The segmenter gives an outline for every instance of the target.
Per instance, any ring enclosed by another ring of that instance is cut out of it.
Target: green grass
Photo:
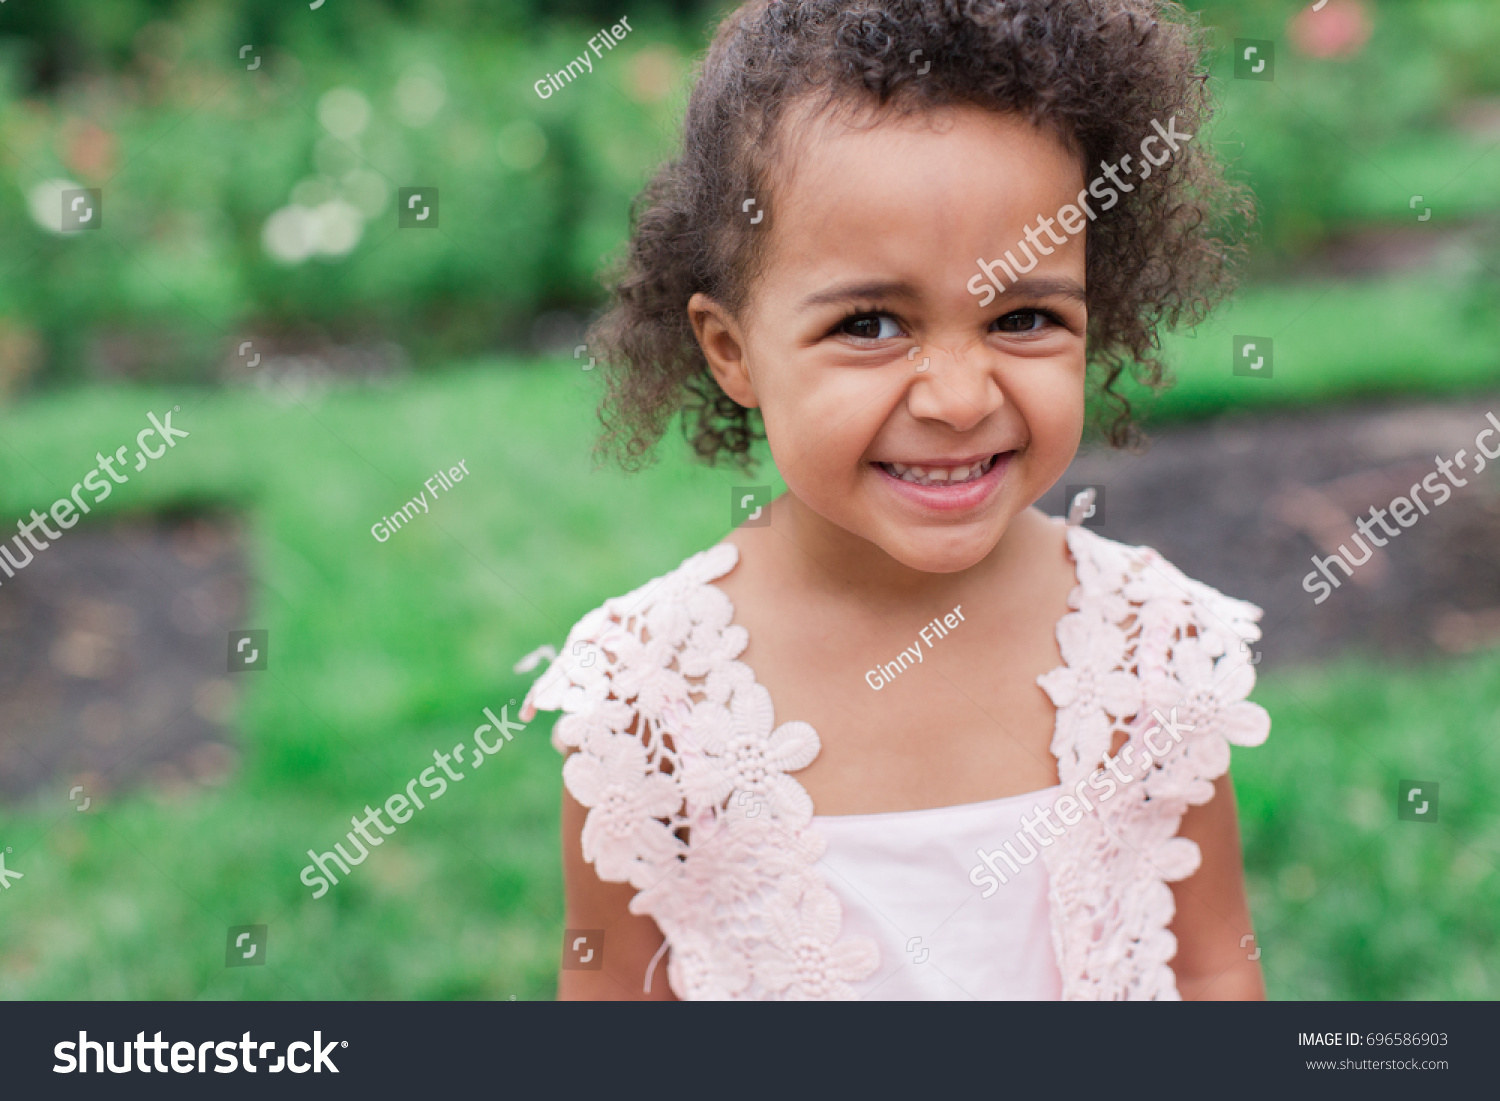
[[[271,670],[235,678],[243,692],[233,721],[244,757],[226,786],[183,795],[149,787],[105,800],[97,814],[74,814],[63,778],[25,804],[0,808],[0,840],[25,878],[0,895],[0,998],[544,998],[553,995],[562,910],[557,838],[559,770],[546,715],[400,830],[320,901],[298,879],[308,847],[329,848],[366,804],[376,805],[481,722],[480,709],[519,700],[529,680],[509,671],[519,657],[544,642],[559,643],[577,616],[713,543],[728,529],[730,486],[756,479],[691,467],[672,446],[662,464],[637,477],[589,467],[594,380],[571,365],[484,362],[379,389],[337,390],[318,402],[280,405],[256,393],[101,389],[46,396],[0,415],[0,516],[17,516],[64,495],[99,450],[133,439],[148,412],[182,406],[173,423],[192,435],[114,494],[111,511],[149,510],[189,502],[234,506],[247,515],[256,585],[246,625],[270,629]],[[1236,757],[1253,901],[1274,997],[1495,997],[1500,989],[1494,913],[1500,912],[1500,833],[1495,824],[1500,653],[1445,666],[1405,670],[1357,664],[1266,677],[1258,693],[1276,722],[1269,744]],[[473,474],[385,545],[368,530],[436,470],[463,460]],[[1404,776],[1443,783],[1439,826],[1395,823],[1395,783]],[[225,970],[222,955],[229,925],[270,923],[268,966]],[[1332,343],[1347,379],[1357,353]]]
[[[1328,402],[1408,396],[1436,397],[1484,389],[1493,391],[1500,378],[1500,286],[1431,272],[1369,281],[1310,280],[1304,284],[1248,289],[1194,332],[1166,337],[1162,348],[1179,384],[1155,398],[1132,386],[1129,392],[1155,423],[1193,419],[1228,411],[1295,407]],[[1265,380],[1231,374],[1234,336],[1271,337],[1274,343],[1273,376]]]
[[[1500,990],[1500,814],[1500,653],[1493,652],[1460,662],[1399,669],[1347,660],[1330,668],[1266,676],[1254,696],[1273,716],[1272,736],[1261,748],[1234,751],[1235,774],[1252,907],[1271,997],[1305,999],[1495,999]],[[1396,819],[1397,783],[1403,779],[1438,782],[1438,820],[1430,825]]]

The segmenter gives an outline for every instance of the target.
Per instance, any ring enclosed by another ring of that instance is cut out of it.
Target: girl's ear
[[[747,365],[741,330],[735,321],[719,303],[702,293],[694,293],[688,304],[688,314],[698,343],[719,386],[733,401],[746,408],[755,408],[759,406]]]

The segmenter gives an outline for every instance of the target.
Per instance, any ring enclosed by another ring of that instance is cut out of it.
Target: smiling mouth
[[[881,462],[875,464],[892,477],[916,485],[937,487],[962,485],[979,479],[989,472],[1001,453],[997,453],[975,462],[957,465],[935,465],[907,464],[896,462]]]

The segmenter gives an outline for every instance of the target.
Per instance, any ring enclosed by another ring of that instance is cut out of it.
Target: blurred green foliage
[[[0,395],[30,376],[48,384],[96,377],[213,378],[236,341],[259,335],[287,347],[388,337],[410,348],[419,364],[496,347],[529,347],[532,320],[549,309],[585,315],[603,301],[598,277],[625,238],[631,202],[657,163],[671,154],[692,60],[716,9],[688,3],[650,3],[629,14],[634,31],[581,78],[544,100],[532,84],[583,50],[590,35],[622,14],[599,0],[542,6],[540,0],[389,0],[385,3],[253,4],[248,0],[61,0],[0,8],[0,372]],[[1283,0],[1215,1],[1198,6],[1215,44],[1213,71],[1224,107],[1211,139],[1257,193],[1262,213],[1254,270],[1261,278],[1296,278],[1318,251],[1361,231],[1474,226],[1500,209],[1500,7],[1491,0],[1368,1],[1369,43],[1346,57],[1310,57],[1292,29],[1304,5]],[[101,229],[60,235],[39,226],[60,202],[40,185],[51,179],[104,191]],[[440,225],[433,231],[396,230],[396,188],[417,185],[440,190]],[[1232,79],[1234,38],[1271,38],[1279,47],[1275,83]],[[292,237],[320,238],[329,251],[282,263],[268,252],[267,231],[292,226]],[[1500,259],[1477,248],[1468,286],[1492,288]],[[1418,228],[1410,198],[1420,193],[1433,215]]]
[[[524,339],[531,318],[546,307],[597,301],[600,266],[624,236],[630,200],[669,147],[686,58],[660,34],[639,30],[584,77],[543,101],[531,83],[579,52],[598,24],[489,36],[409,26],[367,13],[350,32],[358,48],[332,40],[309,19],[283,27],[286,48],[253,44],[243,63],[229,13],[200,5],[175,22],[151,23],[134,35],[128,64],[38,96],[22,89],[23,49],[0,50],[6,91],[0,97],[0,235],[10,244],[0,262],[0,347],[29,342],[54,380],[113,374],[171,377],[213,375],[228,343],[251,332],[292,341],[311,327],[335,341],[384,336],[402,340],[424,358]],[[266,248],[267,223],[293,204],[317,215],[330,208],[359,235],[353,249],[282,264]],[[42,217],[58,215],[60,197],[37,189],[55,178],[104,191],[102,227],[60,236],[40,226],[27,200],[36,191]],[[439,225],[433,231],[397,230],[396,189],[414,184],[440,191]]]
[[[250,42],[287,47],[293,40],[314,37],[329,52],[359,53],[359,33],[373,21],[410,26],[439,26],[486,35],[520,35],[544,20],[612,23],[622,14],[618,0],[360,0],[355,3],[323,0],[315,23],[306,20],[312,5],[303,0],[214,0],[213,8],[235,33]],[[113,0],[105,5],[92,0],[53,0],[46,4],[23,5],[9,14],[5,32],[25,40],[25,60],[34,85],[45,89],[89,74],[126,68],[132,60],[140,28],[155,22],[193,20],[205,5],[199,0]],[[700,0],[636,0],[624,14],[631,18],[688,20],[703,14]]]
[[[1253,188],[1261,212],[1259,265],[1277,275],[1295,274],[1296,263],[1332,238],[1371,225],[1415,225],[1410,196],[1422,193],[1437,225],[1500,211],[1500,7],[1489,0],[1364,0],[1356,6],[1368,14],[1369,42],[1345,55],[1310,57],[1291,28],[1311,5],[1278,0],[1196,3],[1219,51],[1212,72],[1219,81],[1221,111],[1214,138]],[[1276,44],[1275,81],[1234,80],[1232,49],[1236,38],[1272,40]]]

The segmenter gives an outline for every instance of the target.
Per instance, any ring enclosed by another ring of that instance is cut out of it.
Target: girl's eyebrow
[[[1034,298],[1063,297],[1086,303],[1087,299],[1084,287],[1072,278],[1035,277],[1022,279],[1008,287],[1003,293],[1017,293],[1021,296]]]
[[[861,300],[865,301],[901,298],[910,300],[919,296],[911,284],[901,281],[886,281],[876,280],[840,284],[809,296],[803,300],[801,307],[803,311],[819,306]]]
[[[912,285],[903,281],[887,281],[877,280],[839,284],[804,298],[801,307],[803,311],[824,305],[857,301],[878,301],[892,299],[914,299],[920,296]],[[1053,277],[1033,277],[1020,279],[1005,290],[1019,297],[1038,298],[1061,297],[1084,303],[1088,300],[1084,287],[1074,279]]]

